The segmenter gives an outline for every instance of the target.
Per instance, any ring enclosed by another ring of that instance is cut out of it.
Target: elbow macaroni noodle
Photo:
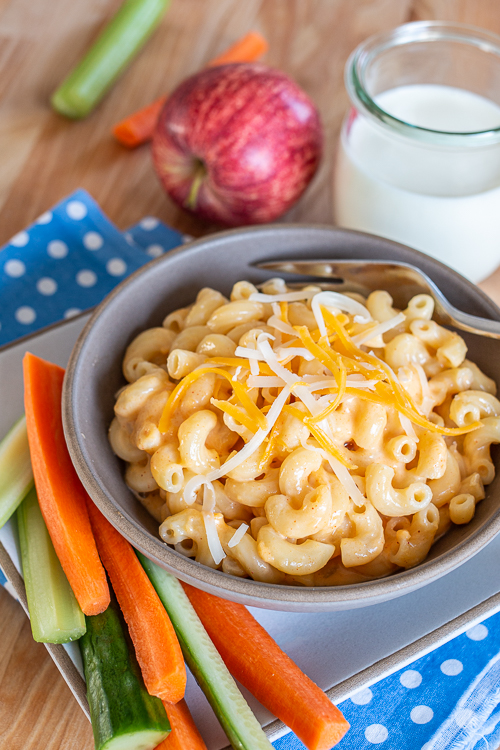
[[[434,301],[423,293],[412,298],[403,312],[396,310],[388,292],[379,290],[364,297],[326,292],[312,285],[291,292],[282,279],[271,279],[259,289],[245,280],[235,284],[228,299],[214,289],[203,288],[192,305],[168,314],[161,326],[141,332],[128,346],[122,365],[127,384],[117,395],[109,437],[114,452],[126,462],[125,482],[160,524],[159,535],[178,552],[226,573],[269,583],[323,586],[366,581],[417,565],[425,559],[433,543],[453,524],[469,523],[495,474],[490,445],[500,442],[500,406],[494,382],[466,358],[467,346],[462,338],[433,321]]]

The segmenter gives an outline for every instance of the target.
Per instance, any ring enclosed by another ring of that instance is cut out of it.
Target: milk
[[[476,282],[488,276],[500,263],[500,145],[480,146],[473,145],[446,147],[438,143],[433,145],[404,137],[356,113],[344,125],[336,163],[334,193],[334,211],[336,224],[390,238],[429,254]],[[466,90],[431,84],[399,86],[381,94],[374,100],[386,112],[410,124],[425,128],[456,133],[476,132],[500,127],[500,107],[491,101]]]

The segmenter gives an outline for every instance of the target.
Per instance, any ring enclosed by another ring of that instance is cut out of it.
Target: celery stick
[[[272,750],[272,746],[237,686],[192,606],[179,581],[142,554],[137,552],[139,558],[169,616],[176,631],[186,662],[206,696],[233,747],[237,750]]]
[[[33,485],[33,478],[26,427],[26,420],[23,416],[12,428],[0,443],[0,529],[14,512]]]
[[[94,44],[82,60],[70,73],[52,96],[51,103],[54,109],[61,114],[74,119],[84,118],[92,111],[147,40],[159,23],[171,0],[124,0],[123,4],[101,33]]]
[[[66,577],[56,554],[39,507],[36,491],[33,487],[17,510],[22,567],[26,590],[33,637],[35,641],[49,643],[64,643],[80,638],[86,631],[85,619]]]

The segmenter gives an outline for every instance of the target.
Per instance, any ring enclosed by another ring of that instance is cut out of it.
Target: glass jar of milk
[[[346,86],[353,106],[343,125],[336,162],[334,186],[334,215],[337,224],[383,236],[408,245],[431,255],[476,282],[488,276],[500,263],[500,37],[483,30],[463,25],[438,22],[418,22],[404,25],[390,32],[371,37],[354,51],[346,65]]]

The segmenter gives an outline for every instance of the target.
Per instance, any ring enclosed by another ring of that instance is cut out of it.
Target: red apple
[[[314,105],[304,91],[284,73],[256,63],[239,63],[206,69],[184,81],[170,96],[160,116],[152,144],[155,168],[166,191],[178,204],[204,219],[229,226],[269,222],[281,215],[296,202],[314,175],[321,156],[322,132],[319,115]]]

